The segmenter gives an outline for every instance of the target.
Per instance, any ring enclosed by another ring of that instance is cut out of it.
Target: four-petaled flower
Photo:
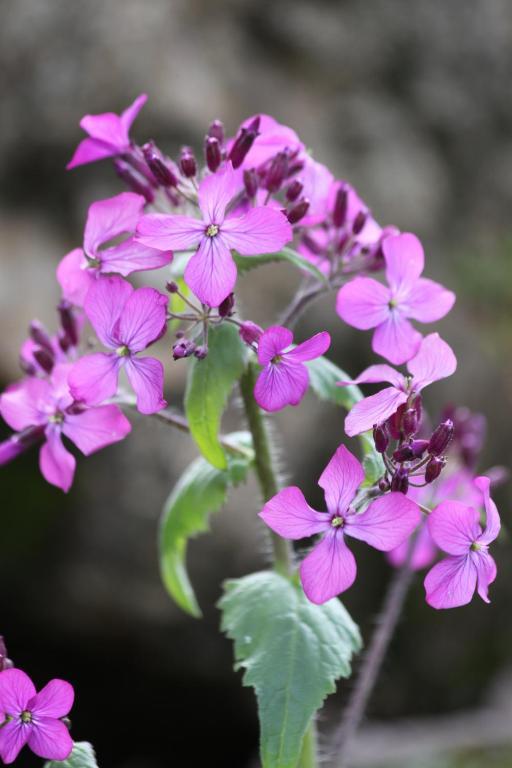
[[[461,502],[449,500],[442,502],[430,514],[427,521],[429,532],[436,545],[449,555],[431,568],[425,579],[426,600],[433,607],[439,609],[456,607],[468,604],[471,600],[476,589],[483,600],[489,603],[488,588],[496,576],[496,563],[488,551],[489,544],[497,538],[500,528],[500,518],[495,504],[490,497],[490,480],[482,475],[474,480],[475,485],[482,495],[486,514],[486,527],[482,530],[478,509]]]
[[[330,345],[330,335],[326,332],[321,332],[302,343],[292,348],[293,334],[289,329],[279,326],[272,326],[264,331],[258,339],[258,362],[265,368],[259,375],[255,386],[254,395],[259,406],[269,412],[277,411],[288,405],[298,405],[306,393],[309,383],[309,374],[304,362],[314,359],[324,354]]]
[[[70,162],[66,166],[68,170],[78,166],[109,157],[113,157],[128,152],[131,146],[129,131],[140,110],[147,100],[147,94],[140,94],[130,106],[119,115],[112,113],[105,113],[94,115],[85,115],[80,122],[80,127],[88,134],[89,138],[83,139],[78,146]]]
[[[427,323],[439,320],[449,312],[455,301],[455,295],[437,283],[420,277],[424,267],[424,253],[420,242],[414,235],[406,233],[388,237],[383,241],[382,248],[386,264],[386,276],[389,287],[367,277],[358,277],[343,286],[338,293],[336,308],[341,318],[350,325],[361,330],[375,328],[372,343],[373,350],[396,365],[407,362],[416,354],[421,342],[421,334],[413,328],[408,318]]]
[[[163,398],[163,385],[164,373],[162,363],[154,357],[136,357],[137,354],[161,337],[166,327],[168,297],[152,288],[143,287],[136,290],[126,281],[118,276],[101,278],[91,286],[84,304],[85,312],[102,344],[113,351],[106,353],[96,353],[84,356],[74,364],[69,377],[70,389],[76,400],[91,404],[100,403],[116,394],[120,369],[124,367],[130,383],[137,396],[137,408],[141,413],[151,414],[165,407],[166,402]]]
[[[49,760],[63,761],[70,755],[73,745],[68,729],[61,719],[67,715],[72,707],[74,699],[74,689],[67,681],[53,678],[38,694],[30,678],[20,669],[15,668],[4,670],[0,674],[0,757],[6,765],[14,761],[25,744],[39,757]]]
[[[399,406],[418,395],[429,384],[452,375],[456,369],[457,363],[454,353],[449,346],[436,332],[424,338],[417,354],[407,365],[410,376],[404,375],[385,364],[372,365],[353,381],[339,383],[340,387],[352,384],[390,382],[391,386],[356,403],[345,418],[345,430],[347,435],[352,436],[362,433],[383,422],[390,416],[396,412]]]
[[[64,491],[68,491],[72,483],[76,464],[75,458],[62,444],[62,434],[72,441],[85,456],[89,455],[106,446],[121,440],[130,432],[132,426],[116,405],[107,405],[91,408],[76,404],[69,390],[68,377],[71,368],[71,364],[58,364],[53,370],[49,379],[31,377],[9,387],[0,397],[0,414],[9,426],[17,432],[31,431],[25,435],[25,439],[33,438],[33,442],[44,441],[40,451],[40,470],[46,480]]]
[[[145,245],[163,250],[196,250],[187,265],[184,275],[185,280],[200,301],[212,307],[217,307],[233,290],[237,275],[237,269],[231,253],[232,248],[247,256],[279,251],[292,237],[292,229],[284,215],[279,211],[269,207],[254,207],[241,217],[226,217],[226,208],[240,189],[239,178],[228,164],[223,170],[207,177],[200,183],[198,196],[202,219],[180,215],[150,214],[142,217],[137,228],[137,240]]]
[[[87,293],[94,279],[105,273],[118,273],[125,276],[137,271],[157,269],[171,262],[173,257],[172,253],[145,246],[135,240],[133,235],[145,204],[145,199],[140,195],[130,192],[125,192],[110,198],[94,202],[89,208],[84,234],[83,250],[79,248],[73,250],[62,259],[57,269],[57,278],[63,291],[63,297],[76,306],[83,306]],[[123,241],[109,247],[104,247],[108,242],[124,234],[128,235]]]
[[[287,539],[299,539],[322,533],[322,538],[302,562],[300,568],[301,581],[306,595],[313,603],[322,604],[352,586],[356,576],[356,562],[344,539],[346,535],[362,540],[379,550],[388,551],[396,547],[408,537],[420,521],[420,513],[416,504],[400,493],[390,493],[375,500],[361,513],[355,512],[354,501],[359,487],[364,479],[364,472],[360,463],[344,446],[340,446],[319,479],[319,485],[324,491],[328,512],[318,512],[308,505],[300,489],[294,486],[285,488],[266,503],[260,515],[272,530]]]

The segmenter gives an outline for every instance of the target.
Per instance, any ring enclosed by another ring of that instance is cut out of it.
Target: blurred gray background
[[[416,232],[425,245],[428,275],[458,291],[458,305],[439,327],[460,358],[457,375],[434,388],[427,402],[434,418],[447,400],[486,412],[490,435],[480,468],[510,463],[512,244],[512,4],[506,0],[381,0],[336,2],[325,0],[109,0],[2,0],[0,7],[0,380],[4,385],[18,376],[18,350],[33,316],[53,325],[58,292],[54,269],[63,254],[80,244],[88,204],[122,189],[107,161],[67,173],[64,168],[82,134],[77,124],[83,114],[124,109],[140,91],[150,95],[132,133],[140,143],[151,136],[172,156],[184,143],[200,147],[209,121],[220,117],[231,134],[248,114],[265,111],[291,126],[336,175],[353,182],[380,222]],[[51,676],[68,677],[78,689],[73,735],[96,744],[102,767],[153,768],[213,759],[234,768],[257,765],[257,727],[253,697],[231,670],[231,644],[218,634],[219,615],[214,606],[223,577],[242,575],[265,564],[265,541],[255,518],[260,498],[254,485],[235,491],[227,509],[212,520],[212,532],[190,546],[190,571],[206,616],[201,624],[183,615],[171,603],[160,584],[156,554],[157,521],[164,499],[195,451],[188,438],[148,419],[136,418],[129,440],[79,464],[76,482],[68,497],[43,483],[34,452],[1,471],[2,531],[0,536],[1,626],[13,658],[42,684]],[[452,612],[436,613],[424,604],[421,578],[413,591],[369,712],[371,724],[355,753],[356,765],[459,766],[509,766],[512,710],[509,674],[512,635],[510,547],[506,539],[495,549],[500,571],[491,607],[478,603]],[[313,502],[319,500],[315,480],[342,436],[342,415],[308,397],[301,407],[278,415],[283,463],[291,480],[299,480]],[[333,311],[333,297],[312,308],[298,327],[299,335],[327,328],[333,336],[332,358],[353,375],[371,361],[368,336],[343,326]],[[285,268],[267,267],[241,285],[240,304],[247,317],[267,325],[293,293],[297,277]],[[390,572],[379,554],[357,547],[361,577],[344,601],[368,638]],[[178,404],[183,390],[185,363],[173,365],[165,345],[169,401]],[[334,724],[349,686],[343,683],[324,715],[324,725]],[[510,489],[504,486],[497,493],[505,523],[510,524]],[[235,425],[240,416],[235,406],[225,425]],[[398,755],[393,750],[399,742],[410,752]],[[40,764],[28,755],[19,765]]]

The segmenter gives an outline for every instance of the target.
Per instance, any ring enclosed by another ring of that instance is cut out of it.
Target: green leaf
[[[306,363],[309,373],[311,387],[320,400],[325,401],[329,401],[341,406],[348,410],[357,402],[363,398],[361,390],[355,385],[351,385],[343,387],[337,386],[337,382],[350,380],[350,376],[344,371],[325,357],[322,356]]]
[[[176,293],[172,293],[170,296],[169,308],[172,313],[177,314],[183,313],[188,309],[189,309],[186,303],[182,297]],[[188,297],[190,291],[183,278],[181,277],[176,277],[175,281],[178,286],[182,296]],[[174,332],[180,324],[180,320],[174,319],[168,325],[170,332]]]
[[[200,457],[191,463],[177,483],[165,504],[161,520],[159,538],[160,560],[160,570],[165,587],[176,603],[186,612],[196,617],[201,617],[201,612],[186,570],[185,560],[188,540],[200,533],[208,530],[208,519],[210,514],[219,510],[225,502],[228,488],[243,481],[253,460],[250,434],[246,432],[228,434],[225,440],[241,453],[229,453],[229,467],[227,471],[219,470]]]
[[[285,247],[281,251],[274,253],[255,256],[243,256],[234,252],[234,259],[240,274],[243,274],[257,267],[274,262],[287,262],[315,277],[319,281],[323,283],[327,282],[326,276],[314,265],[291,248]]]
[[[364,486],[369,487],[373,486],[385,473],[385,466],[381,454],[377,453],[374,449],[366,454],[363,460],[363,465],[365,476]]]
[[[87,742],[75,742],[73,748],[71,755],[64,761],[49,761],[45,763],[44,768],[98,768],[95,754],[92,745]]]
[[[217,469],[227,469],[226,455],[218,436],[222,414],[234,384],[240,377],[244,370],[246,359],[246,348],[239,336],[237,327],[232,324],[224,323],[217,327],[211,328],[208,341],[209,353],[204,360],[191,359],[185,396],[185,410],[191,433],[202,455]]]
[[[258,702],[261,735],[260,740],[262,768],[295,768],[300,755],[303,738],[311,719],[329,693],[334,692],[336,679],[350,676],[352,655],[362,647],[359,630],[339,600],[335,599],[320,606],[309,602],[300,587],[274,572],[261,572],[236,580],[226,582],[224,595],[219,604],[222,611],[222,629],[235,643],[235,668],[244,668],[244,685],[254,687]]]

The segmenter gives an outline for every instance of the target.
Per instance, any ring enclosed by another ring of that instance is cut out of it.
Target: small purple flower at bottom
[[[288,486],[267,502],[260,515],[270,528],[284,538],[295,540],[321,533],[322,537],[300,566],[300,575],[305,594],[312,603],[321,604],[348,589],[356,578],[356,564],[354,556],[345,543],[345,535],[360,539],[379,550],[388,551],[400,545],[412,532],[420,520],[420,513],[416,504],[400,493],[390,493],[375,500],[361,514],[355,511],[353,504],[358,489],[364,479],[364,471],[359,461],[342,445],[337,450],[318,481],[324,491],[328,512],[318,512],[309,506],[299,488]]]
[[[82,357],[72,368],[69,378],[70,389],[75,399],[90,404],[98,404],[115,395],[117,391],[120,369],[124,367],[130,383],[137,396],[137,407],[140,413],[151,414],[165,407],[167,402],[163,399],[163,385],[164,373],[162,363],[154,357],[135,357],[139,353],[160,338],[166,327],[168,297],[152,288],[144,287],[135,290],[128,282],[119,277],[113,276],[96,281],[89,290],[84,305],[85,312],[102,344],[112,351],[108,353],[96,353]]]
[[[74,701],[74,689],[67,681],[53,678],[38,694],[30,678],[21,670],[14,668],[5,670],[0,673],[0,720],[2,724],[0,728],[0,756],[4,764],[10,764],[14,761],[25,744],[38,756],[45,759],[61,761],[66,759],[72,751],[73,743],[67,727],[61,720],[69,713]]]
[[[482,531],[479,512],[472,506],[456,501],[445,501],[438,505],[428,517],[428,527],[430,535],[437,546],[449,555],[431,568],[425,579],[426,601],[437,610],[462,606],[470,602],[476,589],[482,599],[488,603],[488,587],[495,580],[497,571],[495,562],[488,552],[488,547],[498,536],[501,524],[496,506],[490,497],[490,479],[481,475],[473,481],[482,496],[486,513],[486,527]]]
[[[304,362],[317,358],[324,354],[330,345],[330,335],[326,332],[320,332],[292,349],[293,335],[289,329],[279,326],[272,326],[262,333],[258,341],[258,363],[265,368],[260,374],[255,385],[254,396],[259,406],[269,412],[277,411],[288,405],[298,405],[306,393],[309,383],[309,374]]]

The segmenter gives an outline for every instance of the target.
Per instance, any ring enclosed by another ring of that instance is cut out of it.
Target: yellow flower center
[[[215,224],[211,224],[207,227],[206,232],[206,236],[207,236],[211,238],[215,237],[218,234],[219,230],[219,226]]]

